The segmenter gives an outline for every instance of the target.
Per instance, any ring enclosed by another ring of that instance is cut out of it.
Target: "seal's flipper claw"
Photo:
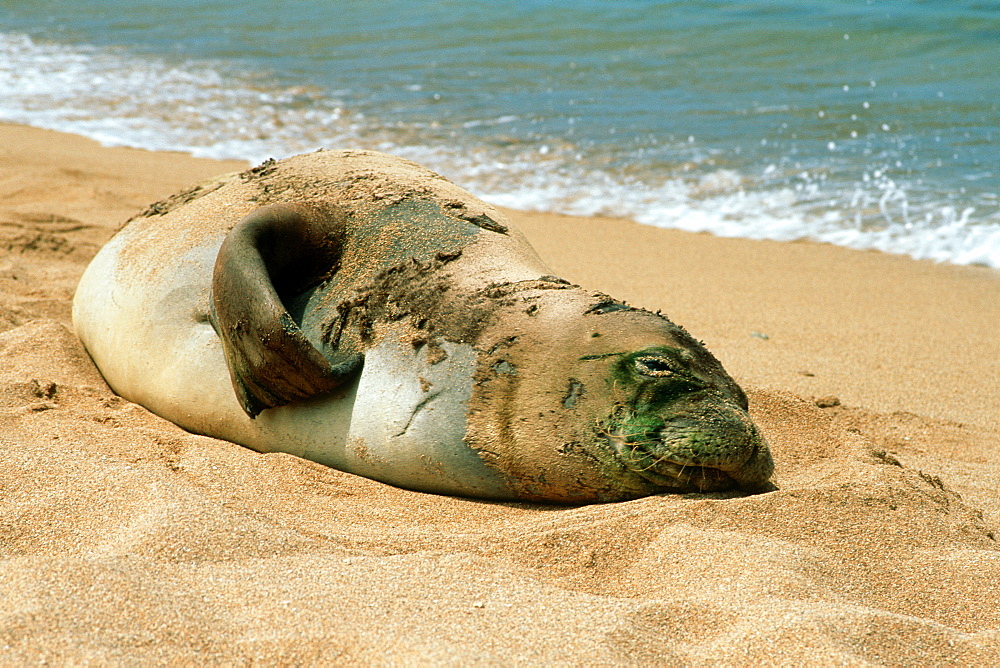
[[[244,411],[252,418],[262,411],[333,390],[344,378],[347,370],[336,372],[320,351],[310,342],[286,309],[275,286],[280,284],[287,293],[303,290],[327,273],[335,262],[336,240],[340,227],[337,216],[291,205],[277,205],[259,209],[246,217],[229,232],[221,247],[215,263],[212,288],[211,320],[221,340],[236,395]]]
[[[233,383],[237,396],[244,411],[251,419],[255,419],[263,410],[272,407],[258,399],[240,378],[234,378]]]

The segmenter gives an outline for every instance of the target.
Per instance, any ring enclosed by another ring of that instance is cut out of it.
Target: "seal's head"
[[[684,491],[716,491],[738,486],[748,491],[759,491],[773,469],[766,444],[747,414],[748,407],[744,393],[727,379],[713,379],[704,373],[688,349],[671,345],[652,345],[635,351],[612,354],[609,367],[614,401],[605,418],[599,421],[600,430],[622,465],[661,489]]]
[[[576,289],[526,291],[519,295],[524,316],[516,334],[494,344],[481,361],[470,409],[470,440],[487,462],[495,462],[519,497],[580,502],[621,500],[661,492],[711,492],[737,489],[753,493],[771,489],[772,459],[766,442],[749,417],[747,396],[705,347],[662,315],[628,307],[605,296]],[[512,448],[502,447],[503,442],[517,444]]]

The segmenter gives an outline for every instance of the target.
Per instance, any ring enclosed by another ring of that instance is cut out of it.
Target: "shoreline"
[[[867,663],[989,665],[1000,653],[1000,410],[1000,272],[812,243],[753,241],[658,229],[623,220],[508,211],[555,274],[668,316],[704,342],[749,393],[752,414],[775,455],[777,490],[755,495],[667,494],[624,502],[573,507],[494,503],[403,490],[283,454],[260,454],[231,443],[189,433],[112,394],[70,328],[70,304],[78,279],[94,253],[130,215],[194,183],[247,165],[127,148],[105,148],[86,138],[0,123],[0,584],[0,664],[55,663],[341,663],[731,665]]]

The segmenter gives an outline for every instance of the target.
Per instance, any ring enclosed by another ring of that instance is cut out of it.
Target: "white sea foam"
[[[159,150],[181,150],[203,157],[261,160],[277,152],[287,155],[316,148],[314,136],[319,135],[334,143],[355,137],[359,121],[345,114],[339,104],[306,87],[276,87],[234,70],[227,72],[207,63],[189,62],[176,65],[152,58],[138,58],[116,50],[33,42],[28,36],[0,34],[0,119],[85,135],[108,145],[127,145]]]
[[[203,157],[264,160],[319,148],[373,148],[393,152],[425,164],[496,204],[527,210],[630,217],[644,224],[726,236],[781,240],[810,239],[861,249],[869,248],[959,264],[978,264],[1000,268],[1000,223],[994,193],[982,208],[993,213],[977,216],[975,208],[932,197],[913,198],[913,187],[892,177],[888,168],[861,173],[854,184],[831,184],[825,176],[771,164],[756,175],[712,166],[712,160],[683,138],[677,142],[687,161],[682,167],[615,168],[559,137],[493,142],[429,125],[388,123],[350,109],[329,92],[305,86],[287,86],[216,62],[175,63],[116,50],[35,42],[25,35],[0,34],[0,119],[85,135],[106,144],[184,151]],[[470,131],[512,126],[520,120],[515,114],[497,114],[494,118],[463,119],[452,126]]]

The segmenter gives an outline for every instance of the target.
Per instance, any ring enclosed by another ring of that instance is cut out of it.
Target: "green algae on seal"
[[[578,503],[622,500],[661,492],[766,491],[774,467],[765,441],[748,416],[746,396],[703,345],[661,315],[641,310],[552,276],[523,237],[499,211],[415,163],[370,151],[317,152],[274,162],[188,190],[132,220],[101,251],[84,274],[74,301],[74,326],[114,391],[191,431],[229,440],[263,452],[282,451],[405,488],[483,498]]]

